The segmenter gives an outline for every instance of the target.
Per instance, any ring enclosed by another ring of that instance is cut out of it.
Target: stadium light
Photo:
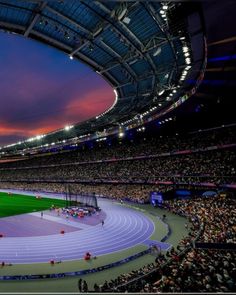
[[[124,133],[123,131],[120,131],[118,135],[120,137],[118,138],[123,138],[125,134]]]
[[[191,62],[190,58],[186,58],[185,60],[186,64],[190,64]]]
[[[123,21],[125,24],[129,24],[131,20],[129,17],[124,17]]]
[[[69,131],[72,127],[73,129],[73,125],[66,125],[64,128],[65,131]]]
[[[159,91],[158,94],[160,96],[166,91],[163,89]]]

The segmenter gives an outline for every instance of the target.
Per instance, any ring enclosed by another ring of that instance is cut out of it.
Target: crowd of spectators
[[[19,189],[65,193],[65,182],[72,183],[78,193],[85,194],[94,194],[120,199],[124,198],[143,203],[148,202],[150,191],[168,191],[170,185],[197,185],[208,183],[217,185],[236,184],[236,154],[234,148],[208,150],[191,153],[161,155],[157,153],[195,148],[203,149],[209,146],[226,144],[236,142],[235,133],[235,127],[217,129],[210,132],[199,132],[183,137],[178,136],[158,138],[150,138],[145,141],[140,139],[138,143],[127,142],[113,146],[104,146],[91,149],[87,149],[44,156],[40,156],[26,160],[0,164],[0,188]],[[146,156],[154,155],[150,158],[143,159],[137,158],[129,159],[130,156]],[[88,161],[109,159],[112,161],[88,162]],[[164,182],[166,186],[159,185]]]
[[[211,182],[217,184],[227,184],[236,183],[236,154],[234,150],[218,150],[198,153],[178,155],[166,157],[154,157],[150,159],[138,159],[118,161],[80,164],[70,164],[57,167],[43,167],[13,170],[5,168],[0,170],[0,180],[8,181],[15,180],[25,180],[64,181],[68,180],[93,182],[94,181],[103,182],[112,181],[130,183],[135,182],[150,183],[158,181],[170,181],[180,183],[194,183]]]
[[[30,158],[15,162],[10,162],[0,163],[0,168],[30,167],[34,166],[62,164],[80,162],[88,162],[109,159],[142,156],[156,155],[164,153],[169,153],[186,150],[192,150],[201,149],[203,150],[209,147],[222,145],[236,143],[236,131],[235,133],[236,126],[231,126],[233,127],[222,128],[206,131],[197,132],[192,134],[186,134],[171,136],[166,136],[162,135],[151,137],[142,137],[134,139],[119,141],[98,142],[85,144],[77,147],[77,150],[71,151],[66,151],[58,153],[46,154],[47,155],[41,154],[37,156],[31,156]]]
[[[165,203],[165,207],[172,212],[176,214],[183,215],[189,218],[192,223],[197,221],[204,225],[204,231],[199,241],[214,243],[232,243],[236,242],[236,199],[225,199],[221,197],[216,198],[202,198],[192,199],[184,201],[183,200],[167,201]]]
[[[103,285],[99,286],[99,291],[107,292],[111,291],[116,292],[153,292],[157,293],[162,292],[231,292],[236,290],[236,283],[235,279],[236,275],[236,253],[232,251],[207,249],[207,250],[198,249],[193,247],[193,242],[197,236],[200,241],[224,243],[236,243],[236,231],[235,224],[236,214],[235,210],[236,200],[224,198],[219,196],[214,198],[203,198],[165,202],[164,207],[173,213],[185,216],[191,221],[191,226],[189,236],[180,241],[179,245],[165,254],[161,252],[154,262],[139,269],[126,274],[122,274],[117,278],[109,282],[106,281]],[[224,215],[220,221],[219,217],[220,213]]]
[[[0,163],[0,181],[9,182],[14,181],[42,181],[46,182],[51,181],[57,182],[66,181],[74,181],[78,183],[91,183],[95,182],[106,183],[131,183],[154,184],[158,182],[168,182],[186,184],[213,183],[217,185],[233,184],[236,183],[236,157],[235,148],[221,149],[205,149],[210,146],[219,146],[223,144],[236,143],[235,132],[236,125],[232,127],[222,128],[211,131],[198,132],[187,136],[163,137],[148,138],[147,140],[141,139],[137,142],[127,141],[121,144],[117,143],[112,147],[104,143],[101,147],[97,146],[92,149],[86,148],[74,151],[34,157],[27,160],[5,163]],[[195,149],[194,153],[164,154],[159,153],[181,151]],[[134,158],[132,157],[149,156],[149,158]],[[108,193],[103,190],[102,194]]]
[[[116,184],[111,185],[107,184],[99,184],[95,185],[83,184],[73,184],[73,193],[81,195],[92,195],[94,194],[98,197],[103,197],[110,198],[116,200],[126,200],[139,203],[148,203],[150,198],[150,191],[157,191],[166,192],[172,190],[172,186],[160,185],[134,185],[128,184],[124,185]],[[40,192],[62,193],[66,193],[67,188],[64,184],[60,183],[40,183],[6,182],[0,182],[0,189],[12,189],[30,191],[40,194]]]

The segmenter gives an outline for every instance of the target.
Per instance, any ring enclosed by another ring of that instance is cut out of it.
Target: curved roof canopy
[[[87,0],[53,1],[21,0],[0,0],[0,29],[6,32],[16,33],[42,42],[65,52],[72,59],[77,59],[85,63],[109,82],[115,91],[116,98],[112,107],[102,114],[90,120],[59,130],[1,148],[5,152],[14,152],[38,146],[42,147],[57,143],[64,143],[66,139],[77,139],[82,138],[93,133],[97,136],[104,136],[115,128],[116,131],[142,124],[153,114],[158,116],[178,106],[185,99],[179,100],[180,95],[184,96],[187,86],[184,82],[187,76],[196,80],[201,69],[205,54],[204,49],[204,34],[199,11],[185,3],[179,4],[175,2],[129,1],[125,2],[113,1],[106,1],[102,2]],[[193,49],[197,44],[198,50]]]

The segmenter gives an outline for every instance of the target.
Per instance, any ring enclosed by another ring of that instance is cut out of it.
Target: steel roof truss
[[[46,0],[45,2],[42,2],[38,7],[35,12],[35,14],[24,34],[25,37],[27,37],[30,33],[36,23],[41,15],[41,11],[44,9],[47,4]]]

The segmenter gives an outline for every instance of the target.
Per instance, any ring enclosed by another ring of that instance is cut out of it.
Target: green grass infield
[[[30,196],[15,194],[11,194],[0,192],[0,218],[10,216],[28,213],[46,210],[50,208],[53,204],[56,207],[64,207],[65,205],[65,200],[54,199],[48,198],[38,198],[35,196]]]

